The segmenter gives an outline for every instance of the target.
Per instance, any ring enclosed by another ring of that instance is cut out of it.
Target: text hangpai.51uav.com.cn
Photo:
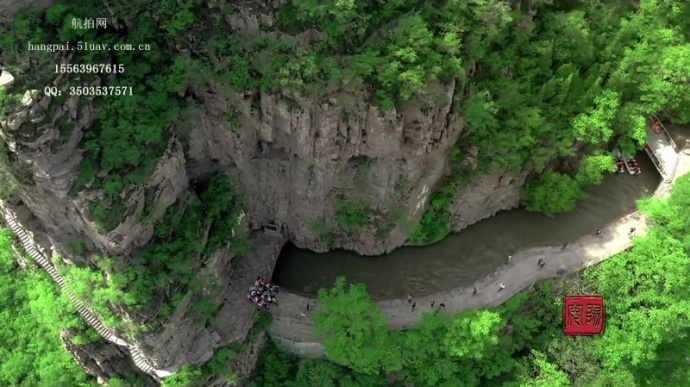
[[[142,44],[120,43],[115,44],[92,42],[79,41],[75,44],[69,42],[54,44],[41,44],[27,43],[27,49],[30,51],[58,52],[63,51],[151,51],[151,45],[147,44]]]

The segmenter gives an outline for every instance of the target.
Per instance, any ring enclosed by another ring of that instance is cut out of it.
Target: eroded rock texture
[[[36,8],[44,9],[49,7],[57,2],[57,0],[4,0],[0,6],[0,22],[10,20],[18,12],[25,8],[30,7],[38,7]]]
[[[367,255],[383,254],[404,244],[410,231],[393,223],[394,212],[404,212],[414,224],[422,215],[429,199],[448,171],[448,151],[465,135],[463,115],[454,108],[463,90],[454,83],[436,87],[434,101],[414,101],[401,111],[382,111],[366,102],[369,96],[360,89],[344,90],[319,102],[288,93],[224,93],[222,85],[191,85],[191,91],[204,103],[187,140],[172,139],[149,181],[120,194],[129,214],[113,231],[101,232],[91,220],[88,203],[103,197],[103,191],[87,189],[72,197],[68,194],[78,176],[82,156],[81,143],[85,132],[93,123],[97,113],[93,101],[72,97],[64,101],[52,101],[47,97],[33,101],[3,130],[13,163],[20,172],[18,196],[28,213],[25,226],[34,230],[48,249],[52,247],[73,262],[86,263],[88,255],[71,254],[67,246],[77,239],[86,241],[88,251],[126,258],[133,250],[150,242],[156,221],[189,187],[189,181],[202,179],[219,170],[232,176],[245,203],[246,220],[252,229],[271,219],[285,224],[295,245],[319,251],[343,247]],[[231,254],[219,251],[203,278],[216,278],[205,292],[221,308],[220,317],[208,325],[188,317],[191,300],[183,302],[162,331],[137,338],[145,353],[158,368],[178,369],[184,363],[202,364],[211,357],[216,347],[244,339],[252,316],[233,312],[230,287]],[[502,171],[476,178],[460,188],[452,206],[452,229],[456,231],[519,203],[519,189],[527,174]],[[337,201],[363,202],[371,215],[371,223],[356,230],[345,230],[336,220]],[[259,34],[259,20],[270,24],[274,17],[246,8],[231,17],[235,34]],[[39,108],[46,116],[38,123],[27,122],[31,108]],[[324,229],[333,234],[332,243],[324,245],[320,237]],[[12,12],[15,0],[2,6],[2,15]],[[145,223],[140,220],[146,206],[152,208]],[[94,375],[107,375],[108,369],[93,369]],[[72,128],[66,136],[57,126]],[[100,358],[84,349],[78,349],[92,358]],[[321,231],[314,228],[314,222],[322,222]]]
[[[69,331],[64,331],[62,335],[62,339],[67,349],[73,356],[77,362],[86,372],[95,377],[100,381],[107,381],[112,378],[120,378],[137,374],[143,386],[156,386],[157,384],[152,378],[138,371],[132,362],[127,352],[118,346],[103,340],[93,343],[81,345],[73,344],[72,339],[73,335]]]

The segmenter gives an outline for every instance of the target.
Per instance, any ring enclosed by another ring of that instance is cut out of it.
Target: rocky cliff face
[[[460,187],[457,197],[452,201],[450,210],[451,214],[451,228],[453,232],[458,232],[470,225],[494,215],[499,211],[515,208],[520,204],[521,188],[525,181],[529,171],[517,173],[507,170],[500,170],[487,175],[479,176],[473,179],[471,183],[464,187]]]
[[[390,223],[393,210],[404,211],[412,217],[419,217],[424,211],[417,204],[424,201],[443,173],[445,156],[462,132],[462,118],[451,108],[456,85],[451,84],[443,92],[445,103],[436,106],[420,103],[401,112],[381,112],[375,107],[357,103],[347,107],[335,100],[319,103],[294,96],[260,94],[260,110],[252,111],[250,98],[239,95],[225,101],[218,100],[216,92],[205,94],[207,107],[218,115],[224,114],[223,106],[235,106],[237,117],[237,128],[232,128],[219,117],[205,115],[190,137],[189,164],[196,173],[221,168],[235,176],[247,201],[248,213],[256,223],[276,218],[288,225],[292,241],[299,246],[319,251],[331,248],[345,248],[369,255],[380,254],[400,246],[405,240],[388,230],[382,239],[380,230]],[[373,221],[359,230],[346,233],[338,222],[335,203],[340,200],[365,203]],[[319,221],[336,236],[330,246],[323,246],[319,240],[321,230],[315,230],[313,224]]]
[[[453,83],[435,91],[437,97],[435,102],[419,101],[400,111],[382,112],[364,102],[366,95],[354,95],[317,102],[294,95],[242,94],[224,97],[219,86],[194,91],[205,101],[205,113],[201,115],[186,145],[173,140],[149,183],[122,194],[132,213],[117,227],[103,236],[90,220],[87,203],[100,197],[102,192],[85,192],[72,199],[67,193],[77,177],[81,154],[79,144],[95,115],[90,101],[71,96],[51,117],[32,127],[32,136],[8,134],[9,144],[19,160],[31,169],[31,180],[22,186],[22,199],[41,222],[55,245],[63,247],[75,238],[84,237],[93,244],[92,248],[116,255],[125,254],[147,243],[152,234],[154,221],[144,224],[138,221],[145,205],[144,192],[154,190],[155,220],[187,189],[189,179],[201,178],[216,170],[222,170],[235,177],[246,202],[248,216],[254,226],[275,218],[286,224],[296,245],[318,251],[334,248],[350,249],[366,255],[377,255],[401,246],[408,235],[392,224],[393,212],[404,211],[414,223],[423,213],[427,199],[442,179],[448,150],[463,136],[463,119],[454,107],[462,91]],[[453,229],[457,231],[498,211],[517,205],[524,174],[513,176],[503,170],[488,176],[478,176],[468,185],[460,188],[451,210],[454,215]],[[364,203],[371,216],[370,224],[355,231],[346,231],[338,223],[336,205],[339,200]],[[247,11],[236,16],[232,24],[250,33],[257,20]],[[58,122],[74,126],[68,140],[60,139],[60,131],[50,126]],[[335,236],[330,245],[324,245],[320,239],[325,230]],[[48,111],[50,98],[35,103]],[[317,231],[312,225],[322,223]]]
[[[83,134],[93,122],[97,112],[92,100],[76,97],[60,100],[34,97],[27,100],[21,113],[10,117],[3,131],[14,165],[21,176],[18,196],[36,220],[28,227],[45,236],[45,247],[54,247],[63,256],[75,262],[86,262],[85,256],[72,253],[66,246],[78,239],[86,241],[88,251],[98,251],[115,256],[126,257],[136,248],[150,242],[156,220],[188,189],[189,181],[201,179],[216,171],[223,171],[233,177],[245,202],[248,223],[255,228],[267,220],[279,220],[288,226],[291,240],[298,246],[318,251],[342,247],[367,255],[381,254],[402,246],[410,231],[394,222],[394,213],[405,213],[413,224],[422,216],[430,195],[440,183],[448,169],[446,162],[449,151],[465,134],[462,113],[456,110],[458,96],[464,92],[459,85],[451,83],[433,90],[435,101],[415,101],[402,110],[382,111],[364,102],[368,96],[359,89],[319,102],[289,93],[273,94],[258,93],[224,94],[221,85],[192,86],[193,93],[203,101],[203,111],[186,141],[172,139],[150,180],[121,194],[130,214],[112,231],[102,234],[91,220],[88,203],[102,197],[103,191],[87,189],[71,197],[69,192],[78,175]],[[234,330],[223,330],[220,320],[216,326],[204,326],[186,317],[189,301],[181,305],[164,331],[141,339],[153,363],[162,368],[176,369],[184,363],[203,363],[211,357],[214,347],[239,339]],[[476,177],[468,184],[460,188],[451,208],[453,230],[458,231],[475,222],[518,204],[520,187],[526,175],[499,171],[490,175]],[[355,230],[343,228],[337,219],[339,202],[363,203],[370,217],[369,224]],[[213,270],[221,279],[208,295],[222,306],[228,286],[229,254],[219,257]],[[250,10],[246,9],[233,16],[230,24],[241,34],[258,32],[258,19],[272,19],[265,15],[258,17]],[[149,205],[153,208],[147,222],[140,221],[144,208]],[[72,129],[65,134],[58,129],[58,125]],[[328,244],[323,241],[324,232],[332,237]],[[2,12],[12,12],[14,2]],[[148,192],[153,192],[151,203],[147,203]],[[60,86],[65,80],[55,79]]]
[[[115,255],[124,255],[151,239],[152,223],[141,224],[138,220],[144,205],[141,193],[152,188],[156,190],[155,219],[187,188],[188,179],[201,178],[215,170],[222,170],[234,175],[246,200],[248,217],[257,225],[264,221],[278,219],[286,223],[296,244],[319,250],[318,233],[309,226],[315,219],[325,219],[328,226],[337,229],[334,204],[341,193],[350,200],[364,201],[375,211],[377,220],[383,222],[395,207],[404,209],[412,216],[421,216],[426,199],[443,173],[445,155],[462,131],[462,119],[447,106],[423,115],[421,108],[409,108],[399,115],[379,113],[376,108],[363,106],[358,110],[349,110],[351,119],[345,123],[341,118],[345,109],[337,105],[315,106],[305,99],[289,108],[280,97],[264,95],[261,115],[251,111],[251,106],[237,95],[236,105],[244,109],[239,130],[232,130],[222,119],[211,114],[202,117],[190,137],[186,155],[179,143],[173,142],[147,186],[132,190],[128,197],[135,212],[113,231],[102,236],[89,218],[87,201],[98,196],[98,192],[83,193],[73,198],[68,195],[70,184],[76,177],[79,158],[78,141],[94,115],[88,102],[69,99],[58,115],[69,117],[74,126],[70,139],[60,148],[50,147],[50,139],[42,143],[21,141],[19,134],[9,141],[18,160],[31,168],[31,178],[22,184],[19,196],[35,218],[25,217],[27,224],[63,255],[74,261],[83,261],[85,257],[72,255],[65,247],[76,238],[88,239],[90,250],[99,250]],[[190,299],[181,304],[164,331],[141,338],[159,368],[176,368],[187,363],[203,363],[211,357],[214,348],[240,338],[227,336],[219,326],[204,326],[187,315]],[[500,210],[517,204],[524,175],[515,177],[505,170],[473,180],[471,184],[462,188],[453,204],[453,228],[459,230]],[[375,224],[356,233],[336,236],[333,245],[353,249],[366,254],[375,254],[394,249],[406,240],[404,230],[392,230],[381,245]],[[220,278],[219,289],[228,289],[230,256],[221,252],[208,268]],[[221,102],[207,93],[209,111]],[[222,308],[224,290],[212,295]],[[417,133],[416,139],[410,139],[405,133]]]
[[[102,197],[103,191],[84,191],[73,197],[69,195],[70,188],[78,176],[82,152],[78,147],[84,132],[94,121],[93,101],[73,95],[63,103],[51,103],[51,97],[27,98],[25,110],[8,121],[3,135],[16,160],[16,166],[26,172],[17,194],[40,222],[51,241],[65,256],[71,257],[65,246],[77,239],[89,241],[89,250],[116,255],[128,254],[136,247],[145,245],[152,236],[154,223],[150,222],[146,224],[139,221],[144,210],[145,202],[144,191],[154,190],[154,208],[150,218],[155,222],[187,187],[188,182],[185,170],[185,159],[180,142],[171,141],[167,152],[159,161],[158,165],[149,182],[121,194],[131,214],[113,230],[103,236],[89,217],[89,203]],[[55,123],[72,128],[67,139],[63,138]],[[44,118],[32,122],[28,117],[32,112]]]
[[[23,9],[30,7],[36,7],[40,9],[46,9],[58,1],[56,0],[4,0],[0,6],[0,22],[10,20],[15,14]]]
[[[124,351],[119,347],[103,340],[94,343],[83,345],[77,345],[72,342],[72,334],[66,330],[62,336],[63,341],[66,347],[72,354],[78,363],[91,375],[97,378],[99,381],[104,382],[112,378],[124,378],[125,376],[132,377],[132,375],[136,375],[142,386],[155,386],[158,384],[150,377],[140,372],[134,365],[129,357],[128,353]]]

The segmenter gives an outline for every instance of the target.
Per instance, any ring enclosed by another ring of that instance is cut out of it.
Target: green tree
[[[378,307],[374,305],[362,284],[346,286],[344,277],[338,277],[332,290],[323,290],[319,291],[321,306],[314,314],[314,322],[315,332],[323,337],[325,349],[329,356],[337,362],[347,365],[357,371],[367,374],[376,374],[383,370],[392,370],[399,369],[400,363],[399,352],[393,344],[386,326],[385,318]]]
[[[549,172],[540,177],[537,181],[527,185],[527,209],[531,211],[542,212],[550,216],[559,213],[571,211],[575,208],[576,202],[585,196],[577,181],[568,175],[555,172]]]
[[[615,172],[617,169],[613,155],[603,154],[593,154],[584,158],[575,178],[579,185],[582,186],[593,184],[599,184],[602,182],[604,174]]]
[[[0,324],[4,327],[0,331],[0,384],[10,386],[96,386],[91,378],[85,374],[65,348],[60,338],[61,329],[78,328],[83,331],[86,327],[66,298],[61,298],[57,287],[44,272],[30,266],[25,270],[21,269],[17,263],[11,248],[12,234],[8,229],[0,229],[0,309]]]
[[[572,385],[569,380],[568,376],[555,365],[549,362],[545,355],[539,351],[533,350],[530,357],[525,359],[528,363],[522,370],[523,374],[519,378],[520,380],[513,385],[516,387],[568,387]]]
[[[578,140],[594,144],[598,144],[607,143],[612,137],[614,133],[612,126],[618,112],[620,105],[620,96],[617,92],[609,90],[604,90],[601,94],[596,97],[594,106],[589,112],[578,115],[573,122],[573,129]]]
[[[454,386],[461,376],[461,371],[448,352],[448,347],[437,341],[445,336],[448,330],[450,318],[442,314],[431,314],[427,313],[422,316],[422,320],[400,338],[402,349],[404,367],[407,379],[415,385],[444,386]],[[435,345],[428,345],[434,341]]]
[[[479,360],[483,357],[486,350],[497,345],[499,341],[499,333],[503,326],[501,317],[498,313],[490,311],[480,311],[467,314],[462,314],[453,319],[445,336],[444,343],[448,349],[450,354],[454,356]]]

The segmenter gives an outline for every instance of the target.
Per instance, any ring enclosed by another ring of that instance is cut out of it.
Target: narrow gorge
[[[283,305],[265,312],[245,299],[256,275],[272,279],[287,290],[314,295],[341,276],[366,285],[374,298],[399,298],[411,292],[421,297],[483,280],[517,250],[577,240],[630,211],[666,177],[658,175],[659,155],[649,148],[651,123],[658,118],[669,128],[670,140],[682,150],[690,122],[688,80],[687,6],[678,2],[673,10],[658,6],[659,0],[608,4],[535,0],[439,1],[348,1],[84,0],[6,2],[0,5],[0,120],[3,142],[0,175],[3,214],[22,270],[44,269],[71,316],[87,322],[61,327],[61,343],[96,382],[132,378],[131,385],[204,386],[248,385],[280,325],[292,296],[285,292]],[[616,175],[616,154],[633,156],[643,166],[641,176]],[[132,94],[114,95],[119,86]],[[78,49],[98,44],[101,50]]]

